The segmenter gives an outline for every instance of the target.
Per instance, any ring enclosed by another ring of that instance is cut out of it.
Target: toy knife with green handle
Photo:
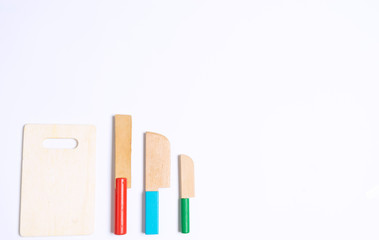
[[[145,135],[145,215],[145,233],[149,235],[159,233],[159,188],[165,188],[170,187],[170,144],[167,138],[157,133],[147,132]]]
[[[180,187],[181,209],[181,233],[190,233],[190,221],[189,202],[189,198],[193,198],[195,196],[194,185],[194,165],[192,159],[188,156],[183,154],[179,156],[179,163],[180,183]]]

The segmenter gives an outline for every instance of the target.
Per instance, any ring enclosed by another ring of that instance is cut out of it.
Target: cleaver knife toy
[[[117,235],[123,235],[127,233],[127,188],[131,188],[131,148],[132,126],[132,120],[130,115],[115,115],[114,120],[114,126],[115,162],[115,207],[115,213],[114,211],[115,223],[114,221],[115,226],[114,233]]]

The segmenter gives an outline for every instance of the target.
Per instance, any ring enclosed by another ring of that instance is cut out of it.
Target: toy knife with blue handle
[[[159,188],[166,188],[170,187],[170,144],[167,138],[162,135],[156,133],[146,132],[145,137],[145,215],[145,233],[149,235],[159,233]]]

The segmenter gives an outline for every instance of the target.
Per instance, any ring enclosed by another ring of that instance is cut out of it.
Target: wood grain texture
[[[194,174],[194,165],[193,161],[189,156],[181,154],[179,157],[179,165],[180,185],[180,197],[183,198],[190,198],[195,197],[195,193]]]
[[[127,178],[127,187],[131,189],[131,149],[132,127],[132,119],[130,115],[115,115],[114,119],[115,125],[115,178]]]
[[[150,132],[146,132],[145,137],[145,191],[158,191],[159,188],[165,188],[170,187],[170,144],[168,140],[165,136],[155,133]]]
[[[43,236],[76,235],[89,234],[93,232],[94,226],[95,182],[95,152],[96,136],[95,127],[88,125],[54,125],[30,124],[24,126],[22,173],[21,200],[20,223],[20,236]],[[72,149],[58,149],[44,148],[41,143],[48,138],[72,138],[77,140],[78,144],[76,148]]]

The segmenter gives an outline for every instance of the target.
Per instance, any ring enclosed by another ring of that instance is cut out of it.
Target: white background
[[[94,235],[71,239],[337,239],[379,239],[379,2],[374,0],[328,1],[220,0],[98,1],[8,1],[0,0],[0,109],[2,113],[0,123],[0,239],[18,239],[19,209],[23,125],[27,123],[51,123],[94,124],[97,128],[96,222]],[[154,131],[169,137],[172,149],[171,188],[160,190],[160,236],[145,236],[142,232],[143,135],[144,131]],[[112,118],[113,114],[131,114],[133,118],[132,188],[128,193],[128,236],[116,237],[111,231]],[[178,191],[177,156],[181,153],[189,154],[195,162],[196,180],[196,198],[191,199],[191,234],[186,236],[178,232]]]

